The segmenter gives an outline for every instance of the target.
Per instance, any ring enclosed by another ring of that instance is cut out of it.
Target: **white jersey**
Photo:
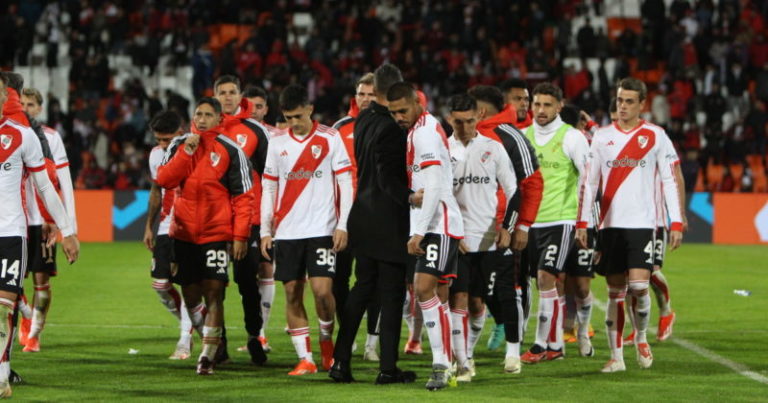
[[[601,218],[600,228],[656,228],[655,180],[657,171],[663,184],[664,199],[672,222],[672,229],[679,230],[682,226],[677,184],[674,178],[673,167],[677,158],[676,154],[670,155],[665,142],[666,134],[660,127],[641,121],[637,127],[628,131],[623,131],[615,124],[599,129],[594,135],[588,160],[586,179],[581,188],[578,227],[585,229],[598,186],[602,181]]]
[[[22,179],[24,175],[24,169],[34,172],[45,170],[45,164],[40,142],[33,130],[10,119],[4,117],[0,122],[0,206],[3,206],[3,212],[0,216],[0,237],[13,237],[18,236],[27,237],[27,220],[22,200]]]
[[[292,130],[274,134],[269,143],[263,181],[276,181],[278,187],[273,209],[263,196],[261,212],[262,224],[271,222],[271,227],[275,239],[302,239],[332,235],[338,221],[336,209],[336,184],[335,175],[352,170],[352,166],[339,134],[335,129],[315,123],[309,134],[301,138],[293,134]],[[262,236],[273,236],[268,232],[270,225],[262,225]]]
[[[448,139],[451,159],[453,163],[453,191],[460,209],[465,233],[464,242],[470,252],[491,251],[496,250],[498,195],[497,191],[500,185],[503,190],[507,200],[511,199],[517,189],[516,176],[510,159],[502,144],[479,134],[465,145],[454,136]]]
[[[70,165],[61,136],[57,131],[47,126],[42,126],[56,169],[64,168]],[[27,176],[24,186],[25,191],[28,225],[33,226],[44,225],[44,220],[41,211],[37,202],[37,193],[35,189],[30,176]]]
[[[465,235],[460,210],[452,189],[453,173],[447,138],[441,124],[430,114],[425,112],[417,121],[408,133],[406,154],[410,189],[414,192],[425,188],[424,200],[421,207],[412,206],[410,212],[410,234],[423,235],[427,233],[441,234],[460,239]],[[436,189],[436,205],[430,207],[427,198],[432,196],[427,194],[429,185],[425,172],[427,168],[439,170],[435,176],[437,183],[430,184]]]
[[[168,235],[173,215],[173,209],[175,198],[175,191],[168,191],[160,186],[161,198],[160,221],[158,227],[157,235]],[[161,166],[165,155],[165,150],[159,146],[155,146],[150,152],[148,165],[150,170],[151,180],[156,181],[158,169]]]
[[[657,171],[655,179],[655,187],[654,191],[656,210],[657,214],[656,219],[656,227],[668,227],[668,216],[663,194],[663,187],[660,175]],[[673,176],[675,173],[675,166],[680,163],[679,158],[672,142],[667,135],[663,136],[665,151],[665,155],[671,156],[675,157],[669,159],[673,165]],[[677,183],[678,187],[683,184]]]

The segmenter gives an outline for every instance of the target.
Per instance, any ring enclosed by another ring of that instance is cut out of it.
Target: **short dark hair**
[[[639,101],[645,100],[647,93],[647,88],[644,82],[638,79],[631,77],[622,79],[619,83],[618,87],[625,90],[636,91],[639,93]]]
[[[44,101],[41,93],[38,89],[29,87],[27,87],[22,89],[21,95],[35,99],[38,105],[42,106]]]
[[[476,85],[468,90],[468,95],[478,101],[486,102],[492,105],[500,111],[504,109],[504,95],[498,88],[487,85]]]
[[[286,111],[294,110],[302,106],[310,105],[308,92],[306,88],[300,85],[292,84],[285,88],[280,95],[279,102],[281,110]]]
[[[14,89],[17,93],[21,93],[24,83],[24,79],[22,75],[18,73],[10,71],[4,71],[0,73],[2,75],[4,80],[3,80],[7,87]]]
[[[222,108],[221,104],[216,98],[210,97],[202,97],[197,101],[195,105],[195,109],[204,104],[208,104],[211,105],[216,113],[221,114],[222,112]]]
[[[238,92],[241,88],[241,84],[239,78],[233,75],[223,75],[216,80],[214,84],[214,92],[217,92],[219,86],[225,84],[229,83],[236,84],[234,85],[238,88]]]
[[[374,73],[374,89],[377,95],[383,96],[388,94],[390,88],[397,83],[403,82],[403,78],[401,72],[395,65],[387,63],[378,67]]]
[[[563,94],[561,89],[553,84],[548,82],[544,82],[537,84],[533,91],[533,96],[539,94],[544,95],[548,95],[554,97],[559,103],[563,98]]]
[[[388,90],[386,95],[389,102],[390,102],[402,99],[406,99],[410,101],[414,101],[418,99],[417,95],[416,90],[410,83],[403,82],[399,82],[393,84]]]
[[[572,126],[576,127],[579,122],[580,118],[581,109],[577,106],[572,104],[565,104],[562,108],[559,115],[563,122]]]
[[[507,80],[503,81],[498,85],[500,90],[507,93],[510,89],[516,88],[525,89],[527,90],[528,86],[525,80],[517,78],[512,78]]]
[[[615,96],[613,97],[612,97],[610,102],[609,105],[609,114],[617,112],[617,100]]]
[[[177,112],[170,110],[165,110],[156,114],[152,119],[149,124],[150,129],[155,133],[172,134],[178,131],[182,124],[182,120],[180,116]]]
[[[463,112],[477,109],[477,101],[472,97],[467,94],[457,94],[452,96],[449,100],[448,104],[450,112]]]
[[[257,86],[251,85],[247,85],[243,91],[243,95],[245,98],[260,97],[266,100],[268,98],[267,93],[263,88]]]

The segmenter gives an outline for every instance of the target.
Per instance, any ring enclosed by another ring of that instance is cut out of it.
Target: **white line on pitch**
[[[739,374],[753,380],[764,384],[768,384],[768,378],[756,372],[752,371],[745,365],[731,360],[719,355],[714,352],[682,338],[676,336],[670,339],[671,342],[712,361],[726,367]],[[606,312],[606,304],[599,300],[593,298],[593,303],[600,311]],[[653,334],[657,332],[657,327],[648,327]]]

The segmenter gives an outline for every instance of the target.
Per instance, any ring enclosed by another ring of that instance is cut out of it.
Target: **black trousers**
[[[355,255],[357,263],[355,269],[356,281],[344,305],[344,309],[335,345],[334,358],[340,361],[349,361],[351,357],[351,349],[363,315],[370,303],[377,300],[381,309],[379,330],[380,338],[380,371],[388,371],[396,369],[396,365],[398,358],[402,318],[402,306],[405,298],[406,286],[405,280],[406,272],[406,264],[387,262],[360,255]]]
[[[343,314],[345,304],[350,292],[349,280],[352,274],[353,256],[348,249],[336,254],[336,274],[333,281],[333,287],[332,291],[336,302],[336,308],[339,325],[339,327],[344,319]],[[367,334],[378,334],[378,325],[380,310],[378,299],[374,298],[369,304],[367,308]]]
[[[244,322],[245,328],[250,337],[258,337],[263,324],[260,305],[261,301],[261,296],[259,291],[258,274],[258,269],[260,261],[260,252],[258,248],[249,246],[247,252],[246,257],[239,261],[234,261],[233,266],[234,281],[238,286],[238,290],[241,296],[244,318]],[[249,245],[251,245],[253,241],[249,239]],[[255,235],[258,239],[258,230]],[[254,234],[250,236],[253,238]]]
[[[517,252],[508,259],[504,259],[504,264],[500,265],[495,278],[494,295],[486,300],[486,304],[497,323],[504,323],[505,337],[508,342],[523,342],[523,328],[529,307],[529,273],[525,256],[525,251]]]

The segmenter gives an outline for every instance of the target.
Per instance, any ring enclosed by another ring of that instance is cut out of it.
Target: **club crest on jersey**
[[[482,156],[481,158],[481,162],[484,163],[490,158],[491,154],[491,152],[490,151],[486,151]]]
[[[238,144],[241,148],[245,147],[245,146],[247,142],[247,136],[243,134],[237,134],[236,136],[236,140]]]
[[[647,146],[648,142],[649,139],[647,135],[639,135],[638,138],[638,143],[641,149],[645,148]]]
[[[0,145],[3,149],[7,150],[11,145],[12,141],[12,136],[6,135],[0,135]]]
[[[320,156],[322,152],[322,146],[318,145],[312,145],[311,147],[311,151],[313,158],[318,159]]]
[[[220,160],[220,156],[219,154],[215,152],[211,152],[210,155],[210,159],[213,167],[217,166]]]

